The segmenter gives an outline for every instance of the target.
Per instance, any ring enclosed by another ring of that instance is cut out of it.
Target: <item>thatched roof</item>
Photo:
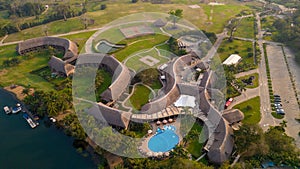
[[[218,125],[213,134],[214,141],[209,150],[207,154],[210,161],[216,164],[221,164],[229,158],[232,152],[234,144],[233,133],[232,129],[224,118],[220,118]]]
[[[74,72],[74,66],[70,64],[67,63],[61,59],[54,56],[53,55],[48,63],[49,66],[53,71],[66,75],[64,76],[68,76]]]
[[[130,119],[131,113],[128,112],[124,112],[120,110],[109,107],[102,103],[97,103],[86,112],[91,115],[97,119],[98,120],[105,123],[105,122],[111,125],[121,127],[127,129]]]
[[[69,63],[73,61],[77,58],[78,54],[78,50],[77,45],[73,42],[69,40],[64,38],[52,37],[41,37],[37,38],[29,39],[19,43],[17,47],[17,52],[22,55],[29,51],[35,50],[36,48],[46,46],[50,46],[63,48],[65,50],[65,54],[63,58],[67,63]]]
[[[242,121],[244,119],[244,115],[240,110],[236,109],[231,109],[233,110],[227,110],[223,112],[222,116],[231,124]]]
[[[93,64],[94,65],[99,67],[103,67],[109,70],[112,75],[112,83],[109,87],[109,88],[104,91],[101,95],[101,99],[108,101],[113,101],[117,100],[126,89],[130,82],[131,78],[130,73],[127,67],[113,57],[106,54],[81,54],[83,55],[79,55],[79,57],[77,61],[77,66],[88,64],[89,65]]]

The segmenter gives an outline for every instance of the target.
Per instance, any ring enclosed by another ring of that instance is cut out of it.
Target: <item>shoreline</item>
[[[26,88],[20,85],[10,85],[12,86],[8,86],[1,88],[4,90],[8,92],[9,92],[15,96],[15,98],[16,98],[21,101],[24,100],[24,99],[27,95],[25,94],[23,94],[23,90],[26,89]],[[34,89],[33,88],[29,88],[28,91],[28,95],[29,95],[33,94],[34,93]]]

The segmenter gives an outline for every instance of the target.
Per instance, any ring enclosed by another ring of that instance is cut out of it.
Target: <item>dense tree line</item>
[[[35,16],[41,14],[44,10],[45,12],[45,6],[43,4],[39,3],[35,3],[27,2],[27,3],[19,5],[15,4],[17,3],[13,3],[13,4],[8,6],[8,11],[9,15],[15,15],[19,17],[31,16]]]
[[[23,5],[25,6],[19,7],[10,7],[10,17],[12,21],[13,22],[3,25],[0,26],[0,37],[5,35],[6,34],[10,34],[18,32],[22,30],[36,26],[42,25],[53,21],[64,19],[66,22],[68,18],[79,16],[86,12],[85,7],[81,10],[77,11],[73,9],[70,5],[64,4],[60,4],[53,6],[53,11],[46,15],[44,19],[40,20],[36,20],[31,22],[26,22],[22,23],[20,20],[22,20],[22,17],[27,16],[34,16],[39,17],[39,13],[40,14],[44,11],[44,7],[38,5],[33,3],[30,3],[30,5],[26,5],[27,3]]]
[[[300,152],[298,148],[294,145],[294,139],[286,135],[285,132],[286,122],[284,121],[278,126],[272,127],[264,133],[260,127],[256,125],[249,125],[245,124],[237,131],[235,131],[235,145],[236,143],[238,153],[240,154],[244,163],[248,166],[256,168],[260,166],[261,163],[270,160],[274,162],[278,166],[282,164],[289,166],[296,167],[300,167]]]
[[[291,47],[296,54],[296,59],[300,64],[300,51],[299,47],[300,41],[300,11],[298,10],[294,13],[294,15],[290,16],[287,18],[282,19],[278,19],[273,23],[273,27],[276,28],[277,31],[273,33],[272,38],[273,40],[281,42],[288,45],[290,47]],[[299,10],[300,4],[298,8]]]

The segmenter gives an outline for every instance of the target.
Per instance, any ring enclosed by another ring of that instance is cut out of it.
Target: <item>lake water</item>
[[[76,150],[72,145],[72,138],[66,136],[63,132],[58,130],[54,127],[47,128],[41,120],[39,125],[36,129],[31,129],[27,122],[22,118],[22,112],[18,114],[5,115],[3,108],[5,105],[9,106],[14,106],[18,101],[9,93],[1,89],[0,90],[0,168],[15,169],[87,169],[97,168],[97,167],[92,160],[91,157],[84,157],[76,151]]]

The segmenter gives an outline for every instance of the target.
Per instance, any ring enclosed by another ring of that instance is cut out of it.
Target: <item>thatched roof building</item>
[[[244,119],[244,115],[243,112],[239,111],[241,110],[235,109],[231,109],[233,110],[228,110],[224,111],[222,115],[229,123],[230,124],[237,123],[243,120]]]
[[[127,112],[124,112],[120,110],[109,107],[102,103],[98,103],[86,111],[90,115],[91,115],[99,121],[104,123],[108,123],[109,125],[117,127],[121,127],[127,129],[128,125],[129,125],[131,113]]]
[[[64,60],[68,63],[70,63],[76,60],[78,55],[78,49],[77,45],[73,42],[67,39],[55,37],[41,37],[37,38],[29,39],[19,43],[17,47],[17,52],[21,55],[26,54],[24,53],[30,52],[36,50],[40,48],[46,48],[47,46],[51,46],[55,48],[62,49],[63,49],[65,53],[63,59]]]
[[[112,83],[109,87],[109,88],[104,91],[101,95],[101,99],[102,99],[109,102],[109,101],[113,101],[117,100],[126,89],[130,82],[131,78],[130,72],[126,66],[114,58],[106,54],[84,54],[80,55],[77,61],[77,66],[82,66],[86,65],[99,67],[104,69],[111,73],[112,77]]]
[[[59,74],[64,76],[68,76],[74,73],[74,66],[70,64],[67,63],[61,59],[54,56],[53,55],[48,63],[49,66],[53,73],[54,72],[59,73]]]

